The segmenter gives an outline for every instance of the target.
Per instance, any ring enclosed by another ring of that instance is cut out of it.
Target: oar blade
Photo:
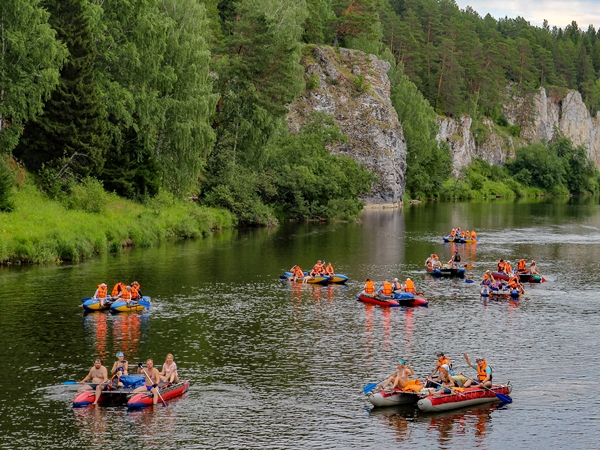
[[[73,385],[77,384],[77,382],[72,380],[67,380],[69,381],[65,381],[61,384],[66,385]]]
[[[506,403],[512,403],[512,398],[507,395],[496,392],[494,392],[497,397],[501,402]]]
[[[543,276],[541,280],[542,282],[546,282],[547,281]]]
[[[371,383],[369,384],[363,388],[363,392],[365,395],[371,392],[377,385],[377,383]]]
[[[473,283],[474,281],[475,280],[467,279],[464,281],[467,283]]]

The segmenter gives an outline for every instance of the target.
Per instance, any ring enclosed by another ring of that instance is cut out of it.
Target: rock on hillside
[[[288,126],[292,132],[296,132],[306,120],[311,111],[322,111],[333,116],[335,122],[349,142],[330,149],[332,153],[344,154],[362,164],[377,176],[378,182],[374,183],[371,192],[363,199],[367,205],[399,205],[404,194],[406,165],[406,145],[401,124],[390,100],[390,84],[387,74],[390,68],[389,63],[379,60],[373,55],[368,55],[360,51],[320,46],[312,48],[303,59],[307,82],[307,90],[289,107]]]

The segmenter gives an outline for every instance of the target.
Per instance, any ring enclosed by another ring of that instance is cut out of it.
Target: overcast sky
[[[566,0],[559,1],[555,0],[494,0],[455,0],[461,10],[470,6],[483,17],[488,13],[497,18],[503,18],[507,16],[513,18],[520,16],[535,26],[541,26],[544,20],[548,20],[550,27],[556,26],[562,28],[575,20],[580,28],[586,30],[589,24],[593,24],[596,29],[600,28],[600,0],[582,0],[578,1]]]

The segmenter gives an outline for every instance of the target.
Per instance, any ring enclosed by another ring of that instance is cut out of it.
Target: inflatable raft
[[[113,302],[110,306],[111,312],[120,312],[141,311],[150,310],[151,304],[151,298],[147,296],[143,296],[141,300],[122,300],[118,299]]]
[[[106,310],[110,309],[111,302],[110,298],[105,300],[102,306],[100,299],[90,298],[84,298],[81,305],[85,311],[90,312]]]
[[[189,380],[183,380],[178,383],[171,384],[166,387],[159,387],[159,391],[162,397],[165,401],[183,394],[189,390]],[[141,408],[153,405],[153,394],[149,392],[147,393],[143,392],[133,394],[127,401],[128,408]],[[162,403],[162,402],[159,396],[158,403]]]
[[[347,282],[349,278],[345,275],[341,274],[335,274],[331,276],[329,276],[328,283],[343,284]]]
[[[420,397],[418,393],[409,392],[405,392],[399,389],[390,390],[389,388],[385,390],[380,390],[376,392],[372,392],[367,395],[367,399],[376,407],[381,407],[403,405],[409,405],[416,404],[421,397]]]
[[[447,236],[443,238],[444,242],[463,243],[471,243],[476,242],[480,239],[479,238],[473,239],[468,239],[457,237],[449,236]]]
[[[304,272],[304,277],[296,279],[296,282],[301,283],[306,279],[306,283],[313,284],[321,284],[323,285],[328,283],[330,277],[325,275],[311,276],[308,275],[308,272]],[[293,281],[293,274],[290,272],[284,272],[284,275],[280,275],[280,279],[284,279],[289,281]]]
[[[501,401],[494,392],[501,394],[508,395],[512,392],[512,387],[509,382],[508,384],[493,385],[491,390],[474,386],[466,388],[462,392],[455,389],[452,393],[446,394],[442,393],[440,394],[428,395],[418,400],[417,405],[419,409],[425,412],[437,412],[477,405],[485,403],[496,402]]]
[[[520,282],[541,283],[547,281],[541,276],[536,274],[532,275],[528,273],[518,273]],[[492,274],[496,279],[507,280],[509,279],[509,276],[503,273],[497,272],[493,272]]]
[[[466,268],[458,268],[456,269],[448,267],[443,267],[440,269],[436,269],[432,271],[427,271],[428,274],[437,277],[457,277],[462,278],[465,276]]]
[[[397,301],[400,306],[428,306],[428,302],[427,299],[420,297],[416,297],[413,293],[409,293],[405,292],[406,293],[393,293],[393,299]],[[421,293],[417,295],[422,295]]]
[[[484,297],[499,297],[506,298],[510,297],[511,298],[518,299],[521,294],[518,290],[514,289],[504,289],[498,290],[492,289],[487,286],[482,286],[481,290],[480,295]]]
[[[97,403],[101,405],[114,404],[125,404],[128,396],[132,394],[134,389],[144,384],[144,375],[140,374],[134,374],[120,377],[123,387],[106,388],[102,391]],[[73,401],[73,407],[83,407],[91,405],[95,400],[95,390],[89,390],[87,391],[83,391],[77,394]]]
[[[356,296],[359,301],[366,303],[375,304],[380,306],[389,307],[396,307],[400,306],[400,302],[390,297],[389,299],[382,299],[375,297],[373,297],[360,293],[356,295]]]

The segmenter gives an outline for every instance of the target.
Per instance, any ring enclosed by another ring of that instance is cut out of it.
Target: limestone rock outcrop
[[[367,205],[396,205],[400,203],[404,194],[406,166],[406,145],[402,128],[390,98],[390,83],[387,73],[390,68],[389,63],[356,50],[320,46],[312,48],[310,53],[302,59],[306,74],[310,84],[302,95],[289,107],[288,126],[292,132],[297,131],[307,119],[311,111],[322,111],[332,116],[336,124],[348,139],[347,143],[328,149],[333,153],[345,154],[360,163],[377,176],[378,180],[373,186],[371,192],[363,199]]]

